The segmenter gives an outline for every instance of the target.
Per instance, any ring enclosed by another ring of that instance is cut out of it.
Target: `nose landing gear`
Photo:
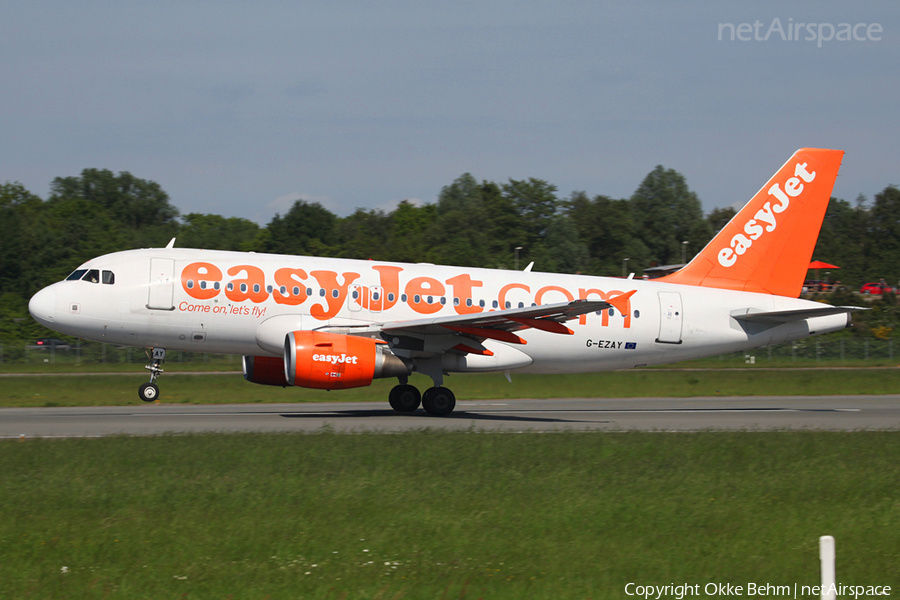
[[[152,348],[152,355],[148,353],[148,357],[152,362],[144,367],[151,372],[150,382],[142,384],[139,388],[139,396],[142,401],[147,402],[152,402],[158,399],[159,395],[159,388],[154,382],[164,371],[161,366],[165,359],[165,349],[161,348]]]

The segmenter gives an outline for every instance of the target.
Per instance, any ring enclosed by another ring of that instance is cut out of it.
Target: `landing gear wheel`
[[[415,411],[419,406],[421,402],[421,395],[417,388],[411,385],[405,384],[394,386],[389,395],[389,402],[392,408],[398,412],[406,413]]]
[[[157,385],[153,383],[143,383],[139,389],[139,398],[145,402],[153,402],[159,398],[159,389]]]
[[[422,406],[428,413],[434,416],[444,416],[448,415],[454,410],[456,402],[455,397],[452,391],[444,387],[432,387],[425,391],[422,400]]]

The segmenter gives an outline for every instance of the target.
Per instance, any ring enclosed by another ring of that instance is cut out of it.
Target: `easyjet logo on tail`
[[[771,294],[796,298],[800,293],[810,259],[829,203],[830,195],[841,165],[842,151],[817,148],[802,148],[797,150],[704,249],[682,269],[662,278],[660,282]]]
[[[797,162],[794,167],[794,176],[787,179],[783,184],[783,190],[780,183],[776,182],[768,189],[767,194],[774,200],[766,202],[756,214],[744,224],[743,233],[737,233],[731,239],[728,247],[721,248],[718,253],[718,263],[724,267],[730,267],[736,264],[740,257],[750,249],[755,241],[760,239],[764,235],[775,230],[777,226],[777,215],[783,213],[790,205],[790,200],[799,196],[804,190],[804,183],[810,183],[816,178],[816,171],[810,172],[807,168],[808,162]]]

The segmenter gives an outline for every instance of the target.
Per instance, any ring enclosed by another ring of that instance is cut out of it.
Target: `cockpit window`
[[[84,275],[82,279],[89,282],[94,283],[99,283],[100,279],[100,271],[97,269],[91,269]]]
[[[102,270],[102,283],[111,285],[115,283],[115,276],[112,271]]]
[[[86,269],[79,269],[70,274],[66,279],[66,281],[79,280],[82,278],[87,271]]]

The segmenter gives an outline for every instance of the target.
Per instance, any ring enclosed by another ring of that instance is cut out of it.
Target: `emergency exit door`
[[[148,302],[148,309],[165,310],[174,310],[173,298],[174,294],[174,259],[151,258],[150,265],[150,280]]]
[[[677,344],[681,344],[682,326],[682,302],[680,293],[674,292],[659,292],[660,314],[660,322],[659,335],[655,342]]]

